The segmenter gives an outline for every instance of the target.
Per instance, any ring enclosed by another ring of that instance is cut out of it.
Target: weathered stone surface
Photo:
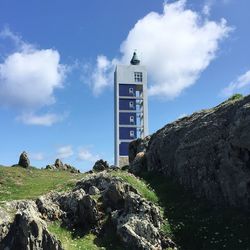
[[[20,156],[19,159],[18,165],[22,167],[27,168],[30,166],[30,161],[28,157],[28,154],[24,151],[23,151]]]
[[[45,169],[56,170],[63,170],[68,171],[72,173],[79,173],[81,172],[74,167],[68,164],[63,164],[63,163],[60,159],[56,159],[55,163],[51,165],[47,165]]]
[[[17,249],[24,250],[36,249],[37,250],[47,249],[52,250],[62,250],[61,243],[58,241],[48,232],[46,223],[40,218],[37,210],[34,203],[33,204],[29,202],[25,205],[23,204],[26,202],[23,202],[15,216],[12,224],[10,225],[8,233],[5,236],[0,243],[0,249],[4,249],[15,250]]]
[[[75,188],[71,191],[58,193],[59,192],[51,192],[38,198],[36,202],[32,201],[14,201],[5,203],[6,210],[15,216],[10,218],[5,211],[0,209],[0,249],[5,249],[14,250],[16,245],[22,250],[37,249],[35,250],[45,249],[58,250],[62,249],[61,243],[53,236],[49,232],[47,228],[47,222],[58,220],[69,229],[78,229],[85,233],[91,232],[97,235],[105,233],[107,220],[109,224],[114,226],[116,232],[124,246],[133,249],[162,249],[162,246],[166,247],[175,246],[170,239],[164,237],[161,232],[162,217],[158,208],[150,202],[141,197],[137,190],[121,178],[113,176],[109,169],[98,173],[90,174],[76,184]]]
[[[117,233],[120,237],[122,241],[132,249],[141,249],[145,250],[158,249],[162,249],[162,239],[160,231],[162,220],[159,209],[156,206],[142,198],[141,196],[132,192],[128,192],[130,193],[126,193],[124,200],[124,209],[120,210],[115,210],[112,214],[112,218],[117,228]],[[170,245],[167,246],[170,247]]]
[[[148,147],[148,143],[149,143],[151,137],[149,136],[148,136],[143,139],[140,138],[131,142],[129,145],[129,161],[130,163],[134,160],[138,153],[143,152],[145,153]]]
[[[147,165],[145,154],[144,152],[138,152],[135,157],[133,161],[130,164],[129,168],[128,168],[132,173],[137,174],[146,170],[146,163]]]
[[[100,193],[100,191],[97,187],[93,186],[92,185],[89,189],[88,193],[91,195],[96,195]]]
[[[1,248],[1,243],[4,238],[5,238],[9,231],[10,227],[10,226],[12,222],[10,215],[5,211],[1,208],[0,209],[0,250]]]
[[[105,170],[109,168],[109,163],[108,165],[107,161],[105,161],[101,159],[97,161],[96,161],[93,167],[93,170],[96,171],[101,171]]]
[[[250,96],[237,101],[228,101],[221,104],[214,108],[197,112],[167,125],[153,134],[149,142],[145,138],[145,149],[141,149],[142,142],[138,140],[134,142],[130,145],[130,159],[132,163],[138,152],[145,152],[145,166],[148,171],[158,171],[174,178],[185,187],[192,190],[199,197],[204,196],[208,199],[216,204],[230,205],[247,209],[250,209]]]
[[[36,200],[36,204],[39,211],[44,217],[46,219],[52,220],[56,220],[60,218],[62,216],[62,212],[60,209],[59,203],[58,201],[60,196],[59,193],[53,192],[50,193],[46,195],[42,196],[41,196]]]

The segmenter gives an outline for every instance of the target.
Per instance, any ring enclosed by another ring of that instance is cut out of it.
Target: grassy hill
[[[250,243],[250,220],[249,215],[235,209],[221,208],[215,208],[203,200],[195,199],[193,195],[185,190],[170,179],[158,174],[151,173],[141,176],[144,179],[140,179],[124,171],[114,171],[110,174],[120,177],[138,190],[141,195],[152,202],[160,205],[165,217],[165,223],[164,230],[167,235],[171,235],[174,241],[179,245],[179,249],[196,250],[236,249],[241,250],[249,249]],[[52,190],[62,191],[71,188],[79,179],[84,178],[85,174],[74,174],[63,171],[53,171],[36,169],[36,168],[25,169],[17,167],[0,167],[0,204],[6,201],[17,199],[33,199]],[[105,239],[97,239],[95,235],[89,234],[84,237],[77,238],[69,231],[60,227],[58,223],[53,223],[49,226],[49,230],[57,236],[61,241],[66,249],[84,249],[88,250],[107,249],[120,249],[113,231]]]
[[[62,191],[73,186],[76,181],[82,178],[85,174],[74,174],[64,171],[57,171],[43,170],[35,168],[30,168],[26,169],[19,167],[6,167],[0,166],[0,201],[6,201],[22,199],[33,199],[52,190]]]

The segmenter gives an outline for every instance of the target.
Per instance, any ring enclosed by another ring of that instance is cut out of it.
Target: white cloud
[[[220,22],[210,21],[206,15],[205,18],[202,14],[186,8],[186,1],[181,0],[173,3],[165,3],[162,14],[151,12],[137,22],[121,45],[120,50],[122,55],[120,59],[109,60],[103,56],[101,58],[106,60],[103,66],[97,59],[97,64],[92,76],[92,88],[97,91],[101,92],[107,85],[112,86],[113,81],[110,80],[110,76],[113,72],[114,66],[117,62],[127,64],[130,60],[134,49],[138,50],[139,57],[142,63],[147,66],[150,78],[149,95],[162,96],[168,98],[173,98],[179,95],[186,88],[194,84],[201,74],[208,66],[215,57],[219,47],[219,42],[228,35],[231,29],[223,18]],[[95,79],[101,79],[99,84],[93,81]],[[209,13],[209,7],[207,6],[205,12]]]
[[[40,152],[38,153],[30,153],[29,158],[30,156],[30,159],[38,161],[41,161],[45,159],[44,154]]]
[[[74,154],[73,150],[71,145],[66,145],[68,146],[63,146],[57,149],[57,158],[61,159],[68,158]]]
[[[85,148],[80,148],[78,152],[78,158],[76,158],[80,161],[85,161],[94,162],[98,160],[99,158],[100,160],[100,156],[96,154],[93,154],[89,149]]]
[[[67,66],[60,63],[60,55],[58,51],[53,49],[37,49],[34,45],[24,42],[21,38],[10,31],[10,30],[6,28],[0,32],[0,38],[4,39],[8,38],[15,43],[16,48],[14,52],[5,57],[2,63],[0,63],[0,106],[4,106],[11,107],[23,112],[35,112],[40,108],[55,103],[54,91],[58,88],[62,88],[67,71]],[[51,117],[53,116],[47,114],[42,117]]]
[[[113,73],[116,62],[116,58],[110,61],[106,56],[102,55],[98,55],[96,60],[96,64],[94,70],[89,64],[85,64],[84,67],[84,75],[87,75],[87,77],[83,77],[83,80],[88,82],[88,83],[91,87],[94,95],[97,96],[107,87],[113,86],[110,84],[113,83]]]
[[[23,114],[17,117],[17,120],[22,122],[23,123],[29,125],[35,125],[50,126],[58,122],[63,121],[66,116],[65,114],[63,115],[56,114],[52,113],[50,113],[39,115],[32,113],[23,113]]]
[[[250,87],[250,70],[248,71],[237,78],[237,80],[230,83],[227,87],[222,90],[222,95],[225,96],[230,96],[238,92],[239,91],[244,91],[245,89]]]

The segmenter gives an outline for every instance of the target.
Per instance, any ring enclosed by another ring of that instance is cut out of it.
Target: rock
[[[171,245],[166,243],[167,241],[162,235],[160,230],[162,222],[162,218],[159,210],[156,206],[142,198],[141,196],[132,192],[128,192],[125,196],[124,203],[124,210],[117,210],[112,213],[112,218],[117,228],[117,233],[120,237],[122,241],[126,245],[133,249],[141,249],[145,250],[158,249],[162,249],[163,243],[167,248]]]
[[[77,183],[75,187],[72,191],[64,192],[51,192],[38,198],[36,202],[32,201],[14,201],[5,203],[6,211],[0,208],[0,249],[7,249],[11,250],[20,249],[27,250],[34,249],[39,250],[43,249],[56,250],[62,249],[62,245],[54,236],[49,233],[46,222],[57,220],[61,222],[63,226],[70,230],[78,230],[84,233],[93,233],[97,235],[105,235],[112,225],[120,238],[124,248],[129,247],[132,249],[162,249],[162,246],[166,247],[173,246],[172,242],[162,234],[161,230],[162,218],[158,207],[141,197],[137,190],[121,178],[113,176],[109,169],[101,172],[90,174]],[[98,194],[98,199],[93,195]],[[13,217],[8,215],[13,213]]]
[[[143,139],[140,138],[131,142],[129,145],[129,163],[131,163],[136,157],[138,153],[143,152],[145,153],[148,147],[148,146],[151,136],[148,136]]]
[[[140,152],[136,154],[136,156],[130,164],[129,169],[128,167],[129,171],[130,171],[135,174],[140,174],[138,173],[143,172],[147,169],[146,166],[146,157],[145,152]]]
[[[4,210],[2,209],[4,208],[0,208],[0,250],[1,248],[1,243],[4,238],[5,238],[9,231],[10,227],[10,226],[12,222],[10,215]]]
[[[47,165],[45,169],[56,170],[63,170],[68,171],[72,173],[79,173],[81,172],[74,167],[68,164],[63,164],[63,163],[60,159],[56,159],[55,163],[51,165]]]
[[[55,239],[55,237],[50,234],[48,230],[45,222],[39,217],[39,213],[31,203],[27,203],[24,209],[20,209],[16,214],[7,234],[3,239],[0,244],[0,249],[7,249],[11,250],[20,249],[24,250],[35,249],[40,250],[45,249],[62,250],[61,243]]]
[[[30,161],[28,157],[28,154],[24,151],[23,151],[20,156],[19,159],[18,165],[24,168],[28,168],[30,165]]]
[[[96,161],[93,167],[93,170],[96,171],[101,171],[105,170],[109,168],[109,166],[107,162],[108,161],[105,161],[101,159],[97,161]]]
[[[111,179],[109,175],[105,172],[100,172],[102,173],[97,173],[89,174],[88,176],[81,180],[76,183],[76,187],[73,189],[76,190],[80,188],[84,189],[86,193],[88,193],[90,188],[90,187],[94,186],[96,187],[101,191],[103,191],[107,189],[110,183]]]
[[[64,165],[60,159],[56,159],[54,165],[57,169],[64,169]]]
[[[97,187],[93,186],[92,185],[89,189],[88,194],[92,195],[96,195],[100,193],[100,191]]]
[[[59,193],[55,192],[52,192],[46,195],[42,196],[41,196],[36,200],[36,204],[39,211],[43,216],[46,219],[53,220],[51,221],[57,220],[62,217],[62,212],[60,209],[59,203],[58,201],[60,197]]]
[[[100,217],[96,201],[88,195],[85,195],[79,202],[79,214],[80,222],[83,226],[84,224],[85,229],[94,229],[98,231],[99,229],[99,221]]]
[[[237,207],[248,210],[250,209],[250,95],[242,99],[227,101],[213,108],[201,111],[180,119],[167,125],[152,135],[150,139],[141,140],[139,139],[131,143],[129,152],[131,164],[131,171],[137,172],[138,168],[134,168],[137,153],[141,152],[145,152],[144,166],[146,171],[162,173],[176,180],[187,189],[191,189],[197,197],[205,197],[213,203],[219,205],[225,205]]]

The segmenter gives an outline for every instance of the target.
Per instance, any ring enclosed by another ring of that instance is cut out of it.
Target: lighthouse
[[[135,51],[129,65],[117,65],[114,74],[114,128],[115,132],[114,141],[114,151],[115,165],[120,167],[128,164],[128,150],[130,142],[138,138],[143,138],[148,135],[148,113],[147,90],[147,74],[146,67],[140,64],[140,62]]]

